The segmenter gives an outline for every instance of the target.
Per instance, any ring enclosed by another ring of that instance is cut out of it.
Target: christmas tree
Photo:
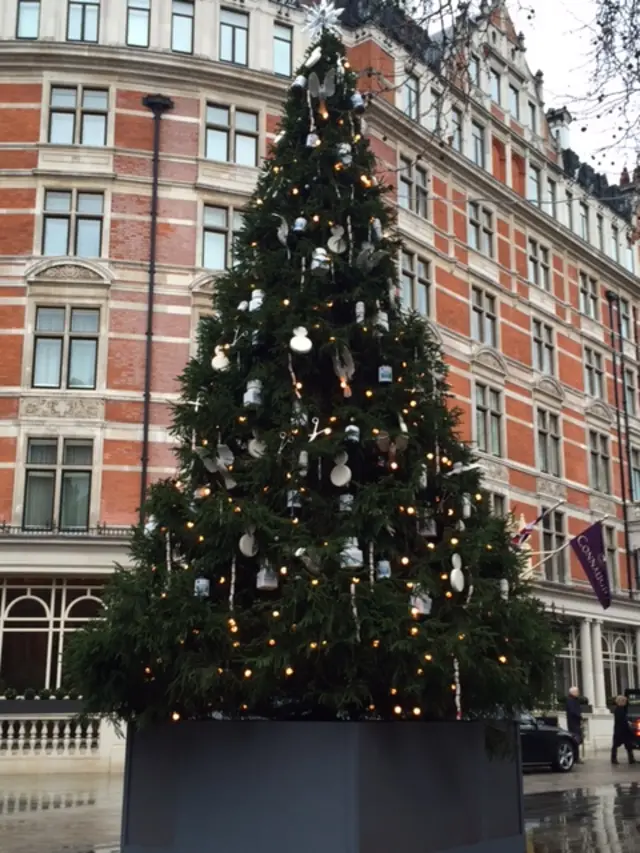
[[[520,577],[520,560],[505,521],[490,515],[474,455],[457,437],[458,417],[448,398],[445,363],[424,319],[403,309],[397,297],[397,239],[365,128],[366,104],[338,33],[339,12],[324,3],[310,13],[316,38],[291,86],[278,135],[246,211],[233,268],[217,279],[213,316],[202,321],[198,354],[182,373],[182,400],[174,410],[180,474],[150,489],[146,524],[133,532],[134,568],[117,571],[106,593],[106,616],[75,636],[68,657],[67,669],[88,710],[137,721],[249,716],[276,719],[453,719],[533,707],[552,669],[554,638],[543,610]]]

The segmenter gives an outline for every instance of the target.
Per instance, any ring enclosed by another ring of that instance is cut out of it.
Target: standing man
[[[614,726],[613,741],[611,755],[611,764],[618,764],[617,754],[619,746],[624,746],[628,755],[629,764],[635,763],[635,759],[633,753],[631,732],[629,727],[627,714],[628,710],[627,705],[627,698],[624,696],[616,696],[616,706],[614,712]]]
[[[569,694],[566,703],[566,710],[567,728],[571,734],[573,734],[579,745],[582,745],[582,712],[579,700],[579,691],[578,687],[572,686],[569,691]],[[578,757],[578,763],[582,763],[580,757]]]

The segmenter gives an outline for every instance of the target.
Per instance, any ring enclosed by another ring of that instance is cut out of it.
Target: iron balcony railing
[[[128,539],[131,535],[131,527],[119,526],[112,526],[104,524],[93,527],[64,529],[56,526],[42,527],[25,527],[17,525],[11,525],[0,521],[0,537],[64,538],[83,539],[89,538]]]

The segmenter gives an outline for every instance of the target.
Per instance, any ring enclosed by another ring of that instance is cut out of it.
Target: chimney
[[[620,187],[629,186],[631,182],[628,170],[626,166],[625,165],[620,176]]]
[[[566,106],[558,109],[549,109],[546,114],[547,120],[552,137],[555,139],[560,150],[565,150],[570,148],[570,124],[574,121]]]

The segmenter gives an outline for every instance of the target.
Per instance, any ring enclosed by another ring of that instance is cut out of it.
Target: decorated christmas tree
[[[339,14],[324,3],[310,14],[315,40],[291,86],[278,135],[246,211],[232,268],[216,281],[213,316],[202,320],[198,355],[182,373],[182,399],[174,411],[180,472],[150,489],[146,524],[133,532],[134,568],[118,570],[106,591],[106,616],[75,636],[66,667],[89,710],[137,721],[249,716],[273,719],[456,719],[533,707],[551,671],[555,643],[546,616],[520,575],[521,564],[505,520],[491,516],[473,452],[457,437],[458,417],[449,396],[443,357],[423,318],[402,308],[397,295],[397,242],[392,209],[379,182],[365,127],[366,104],[337,31]]]

